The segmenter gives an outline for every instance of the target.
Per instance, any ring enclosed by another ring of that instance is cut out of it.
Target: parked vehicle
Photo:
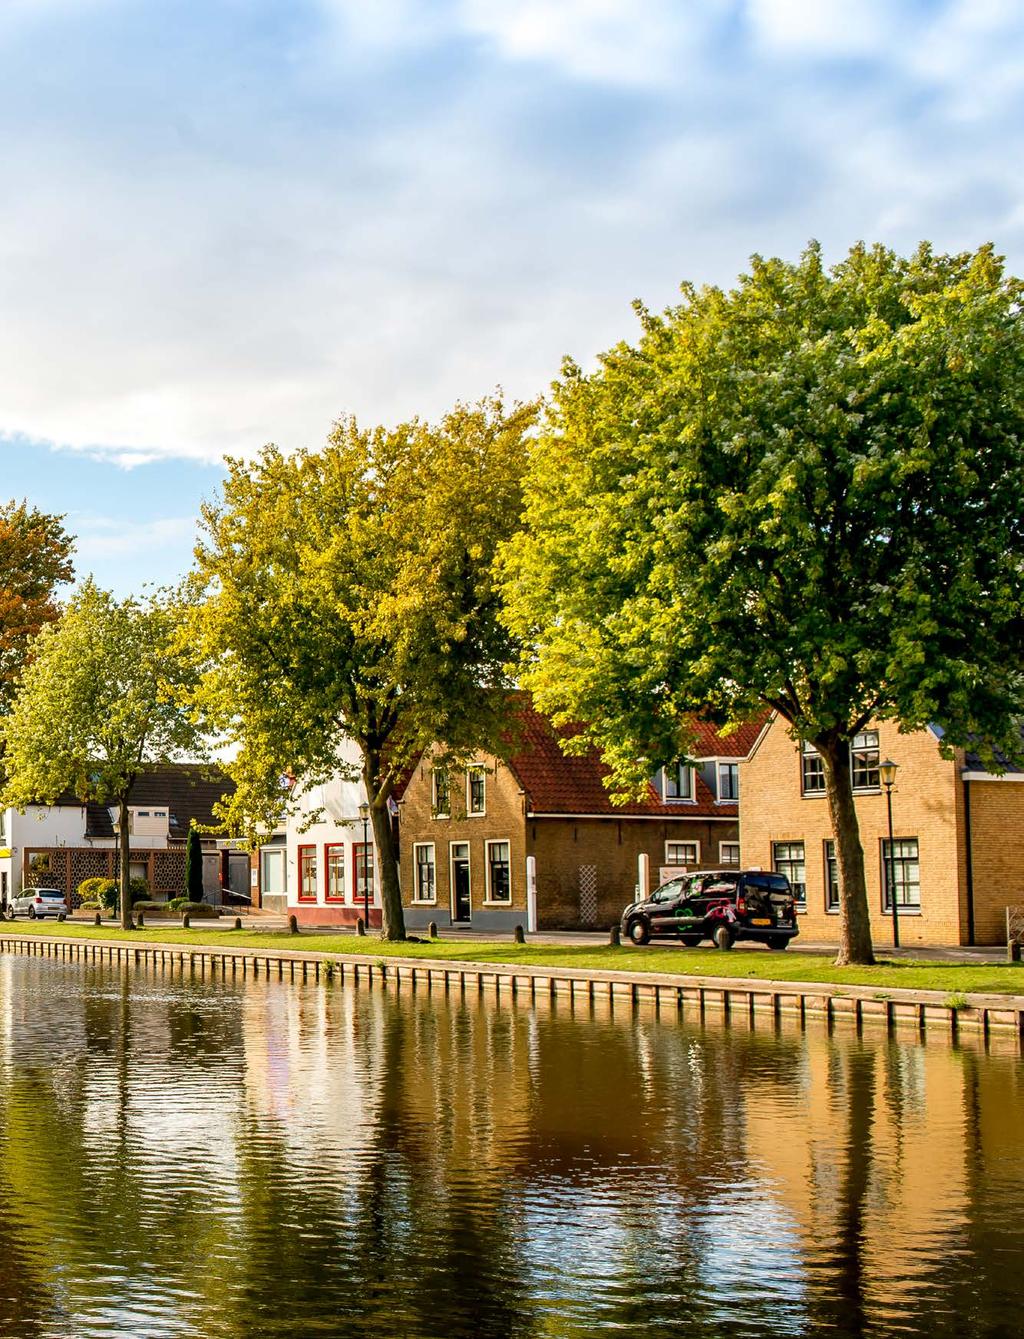
[[[39,919],[47,917],[54,917],[62,922],[67,916],[67,906],[64,893],[59,890],[50,888],[26,888],[11,900],[8,911],[8,917],[13,921],[18,914],[26,915],[30,919]]]
[[[621,935],[639,946],[658,936],[676,938],[688,946],[696,946],[707,938],[724,951],[740,940],[760,942],[772,949],[784,950],[799,932],[791,887],[785,875],[761,871],[713,870],[685,874],[659,887],[648,899],[627,905],[621,917]]]

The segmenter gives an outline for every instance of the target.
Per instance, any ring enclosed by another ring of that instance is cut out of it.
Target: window
[[[691,801],[694,797],[693,769],[688,763],[682,762],[672,767],[663,768],[663,796],[665,800]]]
[[[263,849],[260,856],[261,864],[261,880],[260,884],[262,893],[272,895],[283,895],[286,891],[286,875],[285,852],[284,847]]]
[[[773,842],[773,868],[778,873],[786,875],[789,880],[795,901],[804,906],[806,902],[806,883],[804,842]]]
[[[510,849],[508,841],[488,841],[486,845],[487,857],[487,901],[507,903],[511,902],[510,869]]]
[[[891,850],[891,876],[896,892],[897,909],[920,909],[920,878],[918,838],[895,838]],[[883,866],[882,870],[883,904],[886,911],[891,911],[892,905],[890,893],[890,844],[887,838],[882,840]]]
[[[448,772],[442,769],[434,769],[432,773],[433,799],[433,812],[436,817],[446,817],[450,815],[450,780]]]
[[[739,866],[740,862],[740,846],[739,842],[719,842],[719,859],[721,864],[725,866]]]
[[[737,801],[739,797],[739,782],[738,763],[718,763],[718,801]]]
[[[0,843],[6,843],[6,810],[0,808]]]
[[[838,912],[840,908],[840,889],[836,851],[834,840],[828,839],[824,843],[825,892],[826,902],[826,911],[831,912]]]
[[[325,846],[326,882],[326,900],[339,902],[344,901],[346,880],[345,875],[345,848],[343,844],[330,844]]]
[[[853,790],[878,790],[880,786],[879,767],[880,757],[878,731],[866,731],[855,736],[852,742],[851,755],[851,772]]]
[[[298,901],[317,901],[317,851],[315,845],[298,846],[298,868],[299,878]]]
[[[357,902],[361,903],[368,897],[372,903],[375,895],[375,880],[374,849],[371,843],[364,844],[358,843],[353,846],[355,870],[355,897]]]
[[[695,866],[700,864],[700,842],[686,842],[670,841],[665,843],[665,858],[667,866]]]
[[[826,789],[823,759],[811,743],[804,742],[802,746],[801,767],[802,794],[807,795],[824,794]]]
[[[436,899],[436,877],[435,848],[433,843],[414,844],[414,874],[415,880],[413,901],[433,903]]]
[[[481,767],[473,767],[467,771],[467,813],[471,816],[480,816],[485,814],[486,802],[486,782],[485,769]]]

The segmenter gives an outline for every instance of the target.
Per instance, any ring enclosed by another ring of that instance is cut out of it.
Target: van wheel
[[[720,924],[715,930],[713,936],[714,943],[717,948],[724,951],[733,949],[733,935],[728,925],[724,924]]]
[[[642,919],[636,919],[628,926],[628,937],[634,945],[641,946],[648,944],[650,936],[649,928],[646,922]]]

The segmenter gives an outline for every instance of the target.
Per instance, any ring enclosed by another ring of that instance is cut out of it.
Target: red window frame
[[[375,905],[377,898],[377,877],[376,862],[374,858],[374,847],[372,842],[362,843],[353,843],[353,883],[352,896],[354,905],[362,905],[364,901],[364,893],[359,871],[360,853],[365,850],[369,852],[369,905]]]
[[[317,902],[318,871],[317,866],[317,848],[315,844],[298,845],[297,852],[298,878],[297,883],[297,901],[302,902]],[[313,883],[315,888],[311,896],[305,890],[305,868],[311,852],[314,871]]]
[[[340,894],[331,891],[331,853],[340,852],[340,862],[343,881],[347,882],[346,877],[346,871],[345,843],[324,843],[325,898],[326,902],[345,903],[345,892],[344,887]]]

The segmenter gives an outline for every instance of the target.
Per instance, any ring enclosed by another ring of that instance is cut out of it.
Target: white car
[[[59,890],[50,888],[26,888],[11,901],[8,914],[11,921],[19,914],[25,914],[30,919],[53,917],[60,921],[64,920],[68,912],[64,893]]]

